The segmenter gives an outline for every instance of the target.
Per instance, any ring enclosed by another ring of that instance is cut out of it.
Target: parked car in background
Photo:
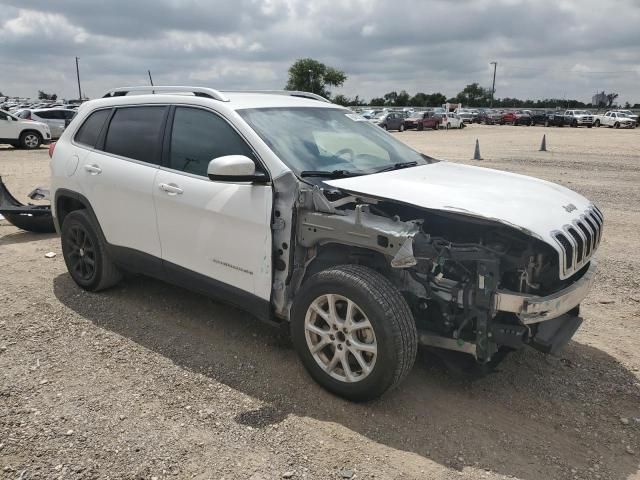
[[[534,110],[530,112],[531,121],[532,125],[545,125],[547,120],[548,115],[554,111]]]
[[[546,118],[544,124],[547,127],[552,126],[561,127],[565,126],[565,119],[564,112],[558,111],[550,111],[546,113]]]
[[[420,131],[427,129],[438,129],[442,121],[442,115],[435,113],[432,111],[427,111],[423,112],[414,112],[409,118],[405,119],[405,129],[410,129],[414,128]]]
[[[533,124],[530,115],[522,111],[508,111],[503,113],[499,123],[502,125],[508,124],[519,125],[525,125],[529,126]]]
[[[502,117],[502,112],[498,110],[486,109],[480,111],[477,118],[477,122],[482,124],[489,125],[493,125],[499,123]]]
[[[46,124],[39,122],[24,120],[17,117],[8,112],[0,110],[0,144],[9,144],[13,146],[28,149],[35,149],[39,147],[43,144],[49,144],[51,141],[51,133],[49,128]]]
[[[602,115],[595,115],[594,125],[595,127],[606,126],[612,128],[636,128],[636,122],[625,114],[620,112],[614,111],[609,111]]]
[[[475,118],[477,117],[477,111],[474,115],[474,111],[467,109],[457,109],[456,113],[464,123],[473,123]]]
[[[564,114],[564,123],[572,127],[586,126],[589,128],[593,127],[594,118],[591,112],[584,110],[567,110]]]
[[[464,128],[465,124],[457,113],[447,112],[442,114],[442,118],[441,122],[439,126],[447,130],[455,128],[460,129]]]
[[[405,119],[404,115],[400,112],[386,112],[388,113],[383,113],[374,118],[372,122],[386,130],[397,130],[402,132],[405,128],[404,123]]]
[[[383,111],[380,110],[365,110],[359,113],[366,119],[372,119],[378,115]]]
[[[76,112],[75,110],[57,108],[52,109],[23,109],[15,113],[16,117],[26,120],[30,120],[44,123],[48,125],[51,131],[52,139],[58,139],[62,134],[71,119],[75,116]]]
[[[638,121],[638,115],[629,110],[617,110],[618,113],[621,113],[625,115],[629,118],[630,118],[634,121],[635,121],[637,127]]]

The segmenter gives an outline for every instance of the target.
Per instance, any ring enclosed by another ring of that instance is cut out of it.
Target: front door
[[[169,141],[164,145],[167,150],[164,165],[155,177],[154,194],[164,267],[169,276],[174,275],[193,283],[191,287],[196,289],[217,288],[216,284],[232,287],[231,293],[239,291],[249,293],[268,301],[271,293],[271,224],[272,190],[270,186],[239,182],[212,181],[206,176],[209,160],[226,155],[245,155],[257,161],[257,157],[245,141],[225,119],[209,110],[193,107],[175,107]]]

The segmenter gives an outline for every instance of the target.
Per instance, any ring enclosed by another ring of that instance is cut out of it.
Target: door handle
[[[160,189],[170,195],[175,195],[184,193],[183,192],[183,190],[177,186],[178,185],[172,183],[168,184],[164,183],[159,184]]]
[[[94,164],[90,165],[85,165],[84,169],[92,175],[97,175],[101,173],[102,173],[102,171],[100,167],[97,165]]]

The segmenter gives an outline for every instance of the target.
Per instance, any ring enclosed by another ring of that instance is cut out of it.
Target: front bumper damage
[[[598,263],[592,259],[587,270],[581,278],[566,288],[547,296],[541,296],[498,290],[494,297],[494,310],[508,312],[516,314],[524,324],[534,324],[554,319],[570,311],[579,305],[586,296],[593,285]]]
[[[506,290],[501,283],[501,258],[493,251],[480,244],[452,243],[440,237],[432,237],[424,232],[422,219],[403,221],[398,216],[380,216],[376,199],[348,196],[331,202],[316,188],[302,193],[298,215],[296,241],[301,255],[292,278],[299,281],[284,282],[281,288],[284,312],[303,276],[306,267],[324,245],[333,244],[356,247],[381,254],[387,259],[390,275],[403,293],[413,297],[420,344],[470,354],[481,364],[490,362],[505,350],[522,348],[527,345],[547,353],[555,353],[568,342],[582,322],[577,309],[593,285],[597,264],[592,259],[576,277],[575,281],[561,290],[545,296]],[[441,273],[447,263],[473,265],[466,279],[452,279]],[[443,314],[442,323],[434,324],[430,316],[429,302],[436,302]]]
[[[566,345],[581,325],[582,321],[578,314],[579,305],[587,295],[593,285],[597,270],[597,262],[592,260],[581,278],[564,289],[549,295],[543,296],[499,290],[493,294],[492,308],[493,316],[500,312],[516,314],[522,325],[511,325],[489,322],[484,352],[477,349],[480,344],[431,334],[425,332],[421,333],[419,340],[422,345],[468,353],[479,359],[489,351],[494,350],[487,343],[514,348],[519,348],[528,345],[545,353],[555,354]],[[459,307],[465,303],[461,292],[457,300]]]

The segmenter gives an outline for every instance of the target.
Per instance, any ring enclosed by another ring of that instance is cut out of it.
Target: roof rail
[[[291,96],[311,99],[328,103],[332,103],[331,101],[317,94],[302,91],[286,90],[225,90],[222,92],[229,93],[248,93],[269,94]]]
[[[229,100],[226,96],[219,91],[214,89],[203,87],[175,86],[136,86],[132,87],[121,87],[109,90],[102,98],[125,96],[130,93],[147,93],[151,94],[171,92],[176,93],[192,93],[194,96],[210,98],[227,103]]]

